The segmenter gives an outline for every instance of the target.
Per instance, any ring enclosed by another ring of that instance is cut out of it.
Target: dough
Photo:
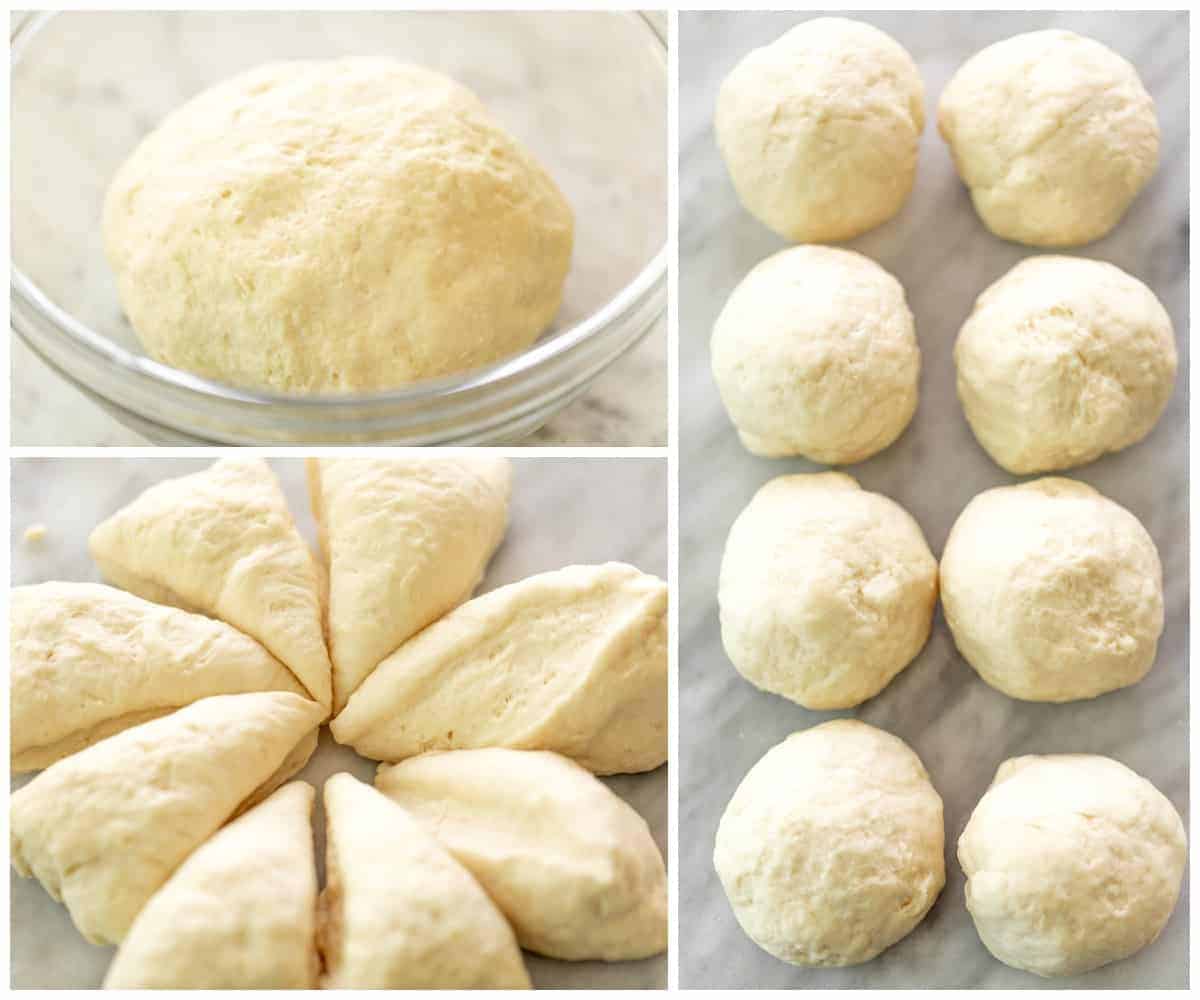
[[[318,574],[313,556],[298,533],[275,476],[265,462],[256,458],[221,459],[206,471],[158,483],[94,529],[89,539],[89,551],[103,574],[115,584],[142,597],[216,617],[253,636],[293,671],[312,697],[328,707],[331,700],[331,668],[323,634]]]
[[[763,486],[734,522],[727,539],[721,567],[718,598],[723,645],[734,666],[749,682],[815,710],[849,708],[874,696],[916,657],[929,637],[937,594],[937,565],[916,522],[890,498],[860,489],[854,478],[838,473],[780,476]]]
[[[1077,975],[1130,956],[1153,941],[1165,926],[1178,899],[1187,857],[1186,835],[1177,810],[1151,783],[1113,759],[1091,755],[1020,756],[1001,763],[992,784],[975,809],[958,843],[958,858],[966,877],[966,903],[982,941],[997,960],[1044,977]]]
[[[308,459],[311,503],[320,527],[321,544],[330,574],[328,631],[333,668],[334,712],[339,711],[364,678],[404,641],[467,599],[481,580],[490,557],[505,536],[512,470],[507,459],[479,456],[400,459]]]
[[[955,348],[958,394],[975,436],[995,462],[1016,475],[1070,468],[1132,445],[1150,433],[1168,403],[1176,377],[1177,357],[1171,318],[1148,287],[1109,263],[1079,258],[1042,256],[1027,258],[983,292],[961,330]]]
[[[411,812],[475,878],[512,924],[522,947],[554,959],[615,961],[650,957],[666,950],[668,910],[666,875],[662,858],[643,818],[597,779],[569,759],[553,753],[492,748],[432,753],[379,769],[376,787]]]
[[[343,772],[333,776],[325,783],[326,839],[326,886],[321,895],[320,937],[326,973],[323,989],[529,989],[530,982],[513,930],[474,878],[400,807],[370,786]]]
[[[715,323],[711,344],[713,375],[726,409],[745,447],[755,454],[770,457],[801,455],[820,463],[845,464],[861,461],[895,441],[909,424],[917,405],[920,355],[913,322],[901,285],[875,262],[853,251],[806,245],[781,251],[758,264],[734,290]]]
[[[1064,478],[1044,478],[1029,483],[987,490],[973,499],[958,518],[945,545],[941,565],[942,599],[945,616],[959,651],[987,683],[1011,697],[1031,701],[1062,702],[1092,697],[1136,683],[1151,669],[1164,623],[1162,570],[1155,544],[1136,517],[1086,484]]]
[[[833,242],[852,238],[887,221],[901,209],[913,187],[918,155],[918,141],[925,124],[923,84],[913,59],[893,38],[865,23],[842,18],[824,17],[803,22],[769,45],[750,52],[723,81],[717,102],[715,124],[717,141],[738,195],[746,209],[778,234],[793,241]]]
[[[268,690],[306,693],[291,672],[252,639],[224,623],[152,603],[110,587],[88,583],[50,582],[13,588],[10,594],[11,750],[13,772],[41,769],[116,732],[211,695]]]
[[[667,584],[622,563],[572,567],[527,578],[469,601],[404,644],[369,676],[330,725],[334,738],[370,758],[394,762],[426,751],[495,746],[559,752],[599,774],[647,771],[662,765],[668,754]]]
[[[910,933],[933,905],[945,882],[943,805],[917,755],[899,738],[854,719],[839,719],[793,735],[767,752],[743,779],[723,815],[715,838],[714,865],[738,922],[749,937],[770,954],[792,964],[817,967],[853,965],[868,961]]]
[[[379,57],[267,64],[212,87],[171,114],[140,144],[113,179],[104,204],[104,239],[123,307],[149,354],[167,364],[239,386],[297,394],[378,391],[486,365],[525,349],[548,327],[558,309],[573,247],[573,218],[568,204],[544,169],[499,125],[470,91],[439,73]]]
[[[310,814],[314,797],[312,785],[296,780],[221,829],[195,850],[145,905],[121,945],[105,979],[105,989],[316,989],[319,964],[315,948],[316,873]]]
[[[300,769],[315,746],[315,731],[324,713],[320,705],[292,693],[268,692],[207,697],[164,717],[130,728],[52,765],[10,797],[11,860],[19,876],[37,878],[54,899],[64,902],[77,928],[88,941],[99,944],[119,944],[144,905],[186,858],[240,809],[249,808]]]
[[[1103,44],[1067,31],[1046,30],[1018,35],[985,48],[965,63],[946,86],[939,103],[938,126],[983,223],[997,237],[1033,246],[1062,247],[1087,244],[1111,232],[1158,165],[1159,131],[1153,102],[1133,66]]]

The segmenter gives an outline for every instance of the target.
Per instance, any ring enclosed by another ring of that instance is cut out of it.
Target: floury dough
[[[243,387],[297,394],[360,392],[387,389],[492,363],[525,349],[548,327],[559,307],[573,244],[573,213],[548,173],[489,114],[473,93],[442,74],[378,57],[268,64],[211,87],[171,114],[141,143],[114,177],[104,205],[104,234],[122,305],[149,355],[175,367]]]
[[[1164,928],[1179,897],[1187,855],[1186,833],[1176,808],[1151,783],[1115,760],[1095,755],[1020,756],[1003,762],[958,841],[958,858],[966,877],[966,903],[983,944],[1001,962],[1045,977],[1078,975],[1130,956],[1152,942]]]
[[[723,403],[747,450],[766,457],[803,456],[820,463],[845,464],[862,461],[893,443],[908,425],[917,407],[920,358],[913,317],[900,282],[871,259],[846,249],[803,245],[781,251],[760,262],[734,289],[715,323],[711,344],[712,371]]]
[[[862,490],[852,477],[838,473],[780,476],[762,487],[734,523],[728,536],[721,566],[718,598],[723,645],[732,663],[747,680],[813,710],[850,708],[877,694],[918,654],[929,636],[937,593],[937,565],[917,523],[898,505],[883,495]]]
[[[932,906],[945,883],[943,805],[919,758],[901,739],[856,720],[843,718],[794,734],[767,752],[742,781],[724,813],[716,835],[714,865],[739,924],[753,941],[773,956],[793,964],[814,967],[847,966],[869,961],[912,931]]]
[[[737,194],[748,211],[781,236],[796,242],[834,242],[849,239],[885,222],[900,210],[912,190],[917,163],[919,137],[925,125],[923,84],[916,66],[907,52],[889,36],[864,22],[825,16],[803,22],[772,43],[751,52],[732,70],[721,86],[715,114],[716,138]]]
[[[985,48],[965,63],[946,86],[939,103],[938,126],[984,225],[998,237],[1041,248],[1077,246],[1099,239],[1113,229],[1158,166],[1159,132],[1154,103],[1131,64],[1101,43],[1068,31],[1046,30],[1018,35]]]
[[[1065,256],[1033,256],[1020,262],[981,294],[956,341],[957,392],[974,434],[992,459],[1017,475],[1073,468],[1141,441],[1153,429],[1172,395],[1178,364],[1172,321],[1149,287],[1108,262]]]
[[[973,499],[955,522],[945,546],[940,569],[944,614],[960,653],[987,683],[1012,697],[1030,701],[1061,702],[1094,697],[1138,682],[1151,669],[1164,623],[1162,568],[1154,542],[1136,517],[1083,482],[1049,476],[1026,484],[989,489]]]

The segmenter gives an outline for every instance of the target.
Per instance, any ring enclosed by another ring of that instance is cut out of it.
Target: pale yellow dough
[[[330,725],[335,739],[376,760],[395,761],[431,750],[497,746],[562,753],[600,774],[646,771],[661,765],[667,757],[667,587],[663,581],[625,564],[611,563],[598,566],[573,566],[531,577],[468,601],[405,643],[370,675]]]
[[[324,790],[326,824],[326,886],[320,897],[320,943],[325,966],[324,989],[527,989],[531,985],[513,930],[473,876],[398,804],[347,773],[338,773],[326,782]]]
[[[315,945],[317,886],[311,819],[314,790],[299,780],[286,785],[217,832],[191,854],[138,914],[103,981],[105,989],[311,989],[317,986],[318,960]]]
[[[525,349],[548,327],[559,307],[573,245],[573,213],[551,177],[466,88],[439,73],[384,58],[358,58],[266,64],[209,88],[166,117],[138,146],[111,182],[104,206],[104,238],[123,307],[150,355],[176,367],[241,386],[299,394],[382,390],[495,362]]]
[[[340,711],[352,693],[375,668],[404,641],[467,599],[481,580],[489,560],[506,533],[512,467],[506,459],[481,456],[398,459],[308,459],[311,504],[319,524],[321,544],[329,574],[328,632],[333,672],[334,712]]]
[[[596,778],[567,758],[552,753],[492,748],[432,753],[379,769],[376,786],[414,815],[475,878],[512,924],[522,947],[550,957],[571,960],[599,959],[613,961],[648,957],[663,952],[667,944],[667,889],[664,862],[644,820]]]

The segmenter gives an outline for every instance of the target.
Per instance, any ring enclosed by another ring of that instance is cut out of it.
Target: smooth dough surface
[[[322,706],[292,693],[268,692],[207,697],[164,717],[125,730],[52,765],[10,797],[11,860],[18,874],[37,878],[54,899],[64,902],[77,928],[88,941],[100,944],[119,944],[144,905],[188,856],[235,813],[270,793],[304,765],[315,744],[315,731],[323,716]]]
[[[382,58],[270,63],[211,87],[169,115],[142,141],[112,180],[104,205],[104,238],[123,307],[150,355],[175,367],[240,386],[298,394],[375,391],[472,369],[524,350],[549,326],[559,306],[573,244],[573,214],[561,193],[540,165],[497,123],[472,92],[440,73]]]
[[[987,683],[1012,697],[1030,701],[1061,702],[1092,697],[1136,683],[1151,669],[1164,623],[1162,568],[1155,544],[1136,516],[1082,482],[1049,476],[1029,483],[987,490],[973,499],[959,516],[945,544],[940,570],[944,613],[959,652]]]
[[[749,682],[815,710],[853,707],[878,693],[917,656],[929,636],[938,589],[937,564],[917,523],[898,505],[882,495],[862,490],[854,479],[838,472],[781,476],[763,486],[734,522],[726,542],[720,573],[718,598],[723,645],[733,665]]]
[[[299,780],[286,785],[217,832],[193,852],[142,909],[109,968],[103,985],[107,989],[315,989],[317,984],[318,960],[315,945],[317,886],[311,819],[314,790]]]
[[[966,903],[984,946],[1001,962],[1045,977],[1077,975],[1130,956],[1152,942],[1165,926],[1179,897],[1187,855],[1186,833],[1177,810],[1151,783],[1116,761],[1093,754],[1013,757],[1000,765],[992,784],[975,809],[958,842],[958,858],[966,877]]]
[[[1022,261],[982,293],[959,334],[955,348],[958,395],[975,436],[994,461],[1016,475],[1072,468],[1131,445],[1149,435],[1169,401],[1175,382],[1178,360],[1171,318],[1149,287],[1111,264],[1088,259],[1059,256],[1035,256]]]
[[[1156,169],[1159,155],[1159,130],[1153,102],[1132,65],[1101,43],[1068,31],[1046,30],[1018,35],[985,48],[959,68],[939,100],[938,125],[983,222],[992,233],[1004,239],[1039,247],[1079,246],[1098,239],[1112,230]]]
[[[298,532],[275,475],[262,459],[228,458],[201,472],[160,482],[96,527],[88,538],[91,555],[107,579],[140,597],[216,617],[251,635],[291,669],[312,697],[327,707],[331,701],[331,668],[322,627],[321,586],[315,559]]]
[[[715,120],[716,138],[737,194],[748,211],[781,236],[796,242],[833,242],[849,239],[886,222],[900,210],[912,190],[917,163],[919,137],[925,125],[923,82],[911,57],[893,38],[866,23],[825,16],[803,22],[766,47],[753,50],[726,77],[719,92]]]
[[[471,456],[403,459],[308,459],[311,502],[319,525],[322,551],[329,570],[328,631],[333,672],[334,712],[339,711],[366,676],[407,639],[467,599],[483,577],[488,561],[506,534],[512,468],[507,459]]]
[[[555,959],[615,961],[651,957],[667,947],[667,888],[664,862],[644,820],[594,776],[568,759],[553,753],[492,748],[431,753],[379,769],[375,786],[410,812],[474,876],[510,922],[524,948]]]
[[[912,315],[899,282],[875,262],[853,251],[819,246],[786,248],[759,263],[734,289],[716,321],[711,341],[711,366],[722,401],[747,450],[768,457],[800,455],[821,463],[844,464],[861,461],[897,440],[917,409],[920,354]]]
[[[210,695],[270,690],[306,693],[292,673],[254,640],[223,622],[153,603],[111,587],[93,583],[51,582],[13,588],[10,593],[10,710],[12,771],[39,770],[112,734]]]
[[[324,789],[326,825],[326,886],[321,896],[320,939],[325,968],[323,989],[529,989],[531,984],[513,930],[473,876],[401,807],[375,789],[344,772],[329,778]]]
[[[378,761],[396,761],[428,751],[497,746],[528,750],[553,750],[600,774],[648,771],[666,761],[668,737],[667,587],[663,581],[626,564],[610,563],[597,566],[571,566],[504,586],[465,603],[403,645],[368,677],[330,726],[335,739]]]
[[[793,735],[767,752],[742,781],[722,816],[715,842],[714,865],[740,926],[757,945],[776,957],[793,964],[814,967],[853,965],[868,961],[910,933],[932,906],[945,883],[943,805],[919,758],[901,739],[856,720],[839,719]]]

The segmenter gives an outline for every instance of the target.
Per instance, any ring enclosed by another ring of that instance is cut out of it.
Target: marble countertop
[[[1075,253],[1113,262],[1149,284],[1173,316],[1182,364],[1175,394],[1157,429],[1141,444],[1071,472],[1134,512],[1146,525],[1163,556],[1167,617],[1156,665],[1141,684],[1094,700],[1055,706],[1015,702],[984,684],[957,654],[939,611],[927,649],[883,692],[851,713],[815,713],[754,688],[738,676],[721,650],[715,587],[726,532],[759,485],[776,475],[817,468],[804,461],[756,459],[742,449],[721,407],[707,365],[712,323],[732,288],[756,262],[785,245],[739,206],[712,137],[711,118],[718,84],[741,56],[811,15],[702,12],[680,15],[680,596],[680,984],[686,987],[1179,987],[1188,984],[1188,888],[1160,939],[1138,955],[1077,979],[1045,981],[994,960],[979,941],[963,904],[963,877],[953,853],[958,835],[1001,760],[1023,753],[1090,752],[1113,756],[1149,779],[1188,817],[1188,714],[1188,20],[1186,14],[969,13],[861,15],[902,42],[921,67],[930,122],[942,88],[956,67],[979,48],[1014,34],[1051,26],[1069,28],[1107,43],[1135,64],[1156,101],[1163,138],[1160,170],[1112,235]],[[790,734],[837,715],[852,714],[901,736],[919,753],[946,804],[947,886],[932,911],[913,933],[871,963],[843,970],[804,970],[778,961],[758,949],[738,928],[711,865],[716,823],[739,781],[764,752]],[[984,488],[1015,481],[991,462],[974,441],[954,394],[953,338],[979,291],[1031,251],[993,238],[978,221],[933,124],[924,131],[915,193],[899,217],[849,244],[880,262],[903,282],[916,319],[923,360],[920,409],[898,443],[868,461],[847,469],[864,487],[891,496],[915,516],[937,555],[965,503]]]
[[[505,541],[491,563],[480,592],[566,564],[624,560],[665,578],[667,567],[666,462],[655,459],[520,459],[515,462],[510,528]],[[205,460],[85,459],[17,459],[12,462],[11,574],[14,585],[52,580],[100,580],[86,550],[86,539],[93,526],[156,481],[204,468]],[[64,907],[54,902],[37,882],[10,874],[12,987],[94,988],[100,984],[114,949],[89,945],[73,927]],[[626,963],[565,963],[526,955],[534,986],[573,988],[662,988],[667,984],[667,956]],[[662,852],[667,852],[667,767],[648,774],[612,777],[603,780],[645,817]],[[324,729],[318,751],[298,776],[319,787],[330,774],[346,769],[367,782],[373,779],[375,764],[332,742]],[[315,548],[316,528],[309,510],[301,460],[273,460],[301,532]],[[323,814],[319,799],[314,816],[319,867],[323,868]],[[24,539],[26,529],[39,522],[47,527],[46,537],[37,542]],[[28,776],[13,781],[18,787]]]

